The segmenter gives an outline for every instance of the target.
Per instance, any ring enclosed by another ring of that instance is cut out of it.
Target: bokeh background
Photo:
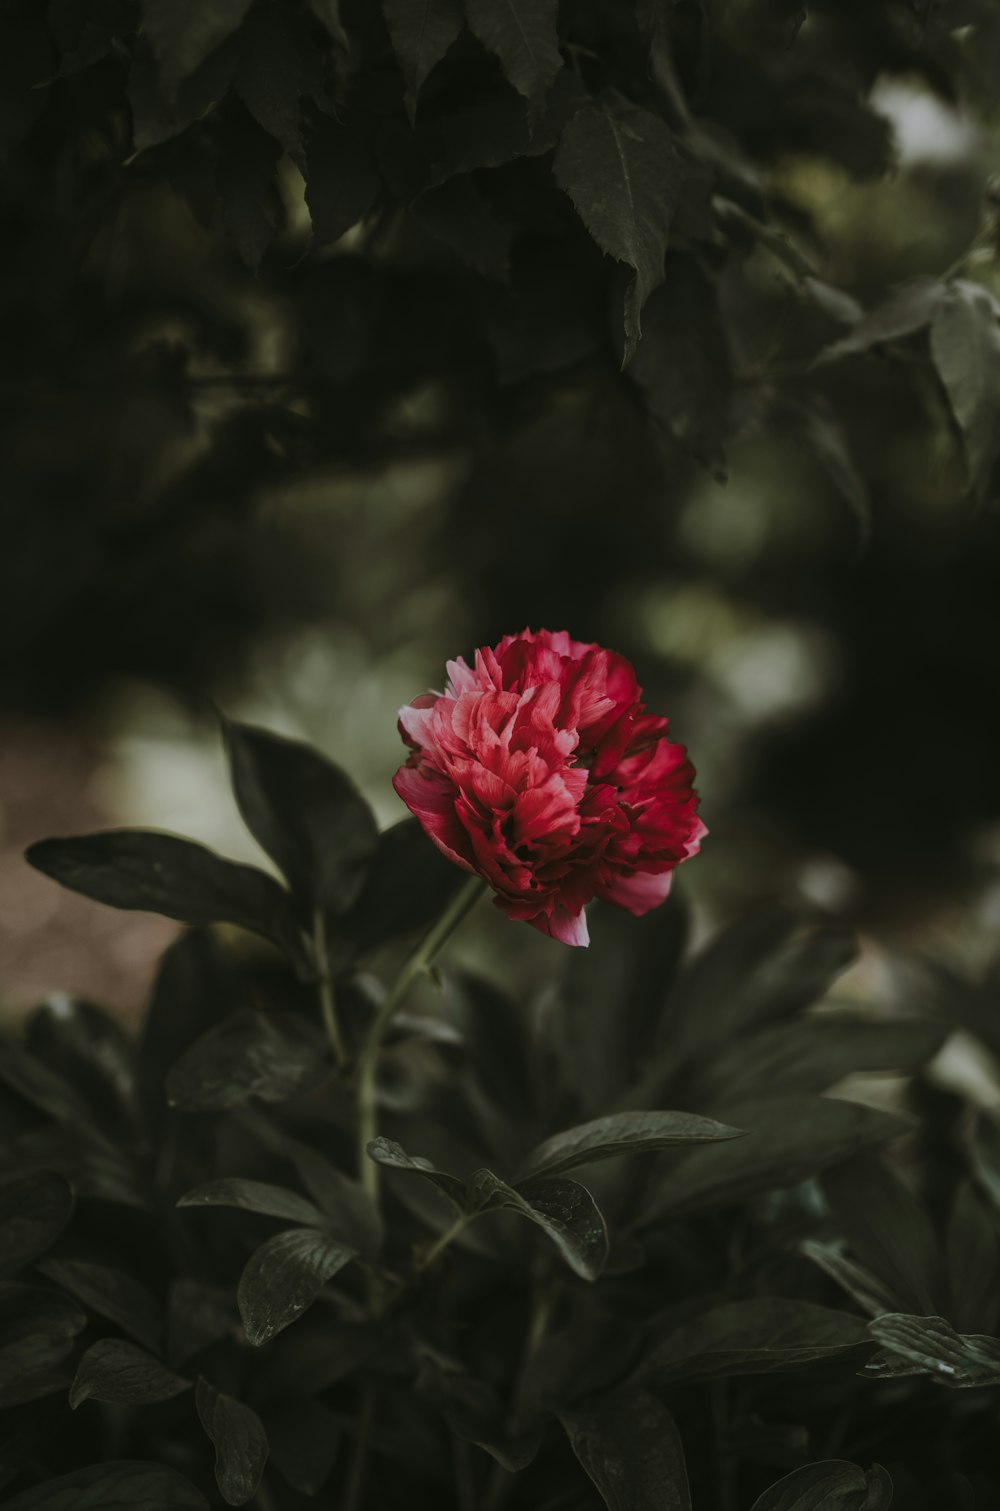
[[[944,397],[927,363],[864,354],[810,379],[837,417],[836,431],[804,430],[794,408],[794,367],[838,333],[820,308],[809,318],[786,267],[765,248],[748,248],[735,286],[720,272],[720,302],[733,301],[735,416],[722,463],[705,466],[639,409],[609,347],[567,349],[549,298],[529,315],[543,355],[523,373],[501,309],[486,342],[451,260],[384,225],[361,224],[323,248],[313,244],[302,178],[291,160],[278,164],[276,234],[258,268],[247,267],[220,217],[200,207],[183,135],[133,161],[126,112],[113,107],[115,49],[73,69],[36,61],[34,88],[7,96],[0,271],[3,553],[0,557],[0,999],[6,1016],[65,989],[137,1014],[169,923],[110,912],[59,890],[23,863],[24,845],[43,837],[126,823],[177,830],[237,858],[261,860],[229,797],[214,707],[312,741],[353,774],[385,824],[402,813],[389,781],[401,757],[396,709],[442,677],[444,660],[526,626],[560,628],[624,651],[695,761],[710,840],[682,878],[702,931],[769,899],[799,900],[859,926],[869,943],[856,990],[883,990],[886,958],[914,950],[974,973],[991,954],[1000,914],[1000,727],[996,721],[1000,522],[989,501],[971,501]],[[961,97],[904,68],[865,79],[866,109],[884,125],[885,163],[870,173],[785,141],[767,155],[767,189],[799,223],[825,283],[870,306],[900,279],[944,272],[977,237],[999,140],[988,97]],[[479,945],[508,976],[531,969],[553,946],[483,911]],[[992,263],[983,258],[971,276],[996,289]]]

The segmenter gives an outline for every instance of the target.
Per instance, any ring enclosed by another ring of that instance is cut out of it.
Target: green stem
[[[468,1214],[461,1214],[438,1238],[433,1244],[420,1258],[417,1264],[417,1269],[422,1271],[430,1268],[449,1245],[465,1228],[471,1219]]]
[[[363,1385],[359,1412],[357,1434],[342,1511],[361,1511],[365,1490],[371,1434],[374,1421],[376,1402],[376,1388],[374,1382],[368,1380]]]
[[[378,1194],[378,1167],[366,1154],[367,1144],[377,1136],[377,1115],[375,1078],[379,1050],[392,1019],[420,975],[425,972],[440,950],[485,889],[485,884],[479,877],[471,877],[457,894],[440,919],[430,930],[402,968],[379,1009],[357,1062],[356,1078],[358,1167],[361,1184],[374,1200]]]
[[[530,1321],[516,1370],[507,1413],[507,1426],[509,1431],[517,1431],[530,1366],[547,1332],[554,1308],[554,1299],[551,1293],[539,1293],[534,1297]],[[484,1503],[485,1511],[501,1511],[515,1486],[516,1474],[507,1470],[498,1462],[494,1462],[486,1491]]]
[[[318,908],[314,911],[313,934],[313,948],[318,977],[318,988],[323,1022],[332,1047],[336,1066],[340,1069],[347,1061],[347,1052],[338,1018],[327,946],[325,918],[322,909]]]

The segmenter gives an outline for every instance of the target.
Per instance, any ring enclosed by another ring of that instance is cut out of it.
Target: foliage
[[[286,876],[241,882],[236,919],[222,861],[183,840],[141,833],[42,841],[29,858],[56,879],[117,907],[182,906],[198,923],[167,952],[137,1041],[91,1003],[58,998],[0,1047],[0,1282],[3,1494],[10,1511],[251,1504],[277,1511],[324,1505],[643,1511],[879,1511],[996,1504],[995,1387],[1000,1381],[1000,1133],[928,1087],[924,1071],[956,1020],[975,1024],[976,989],[954,983],[931,1017],[879,1021],[816,1005],[854,956],[844,932],[782,912],[750,916],[690,953],[679,899],[643,918],[595,909],[592,951],[561,953],[562,973],[517,1002],[477,975],[440,966],[416,1010],[388,1022],[382,978],[412,983],[467,904],[448,865],[409,822],[380,835],[351,781],[312,752],[257,729],[229,722],[226,737],[243,814]],[[894,1072],[906,1087],[898,1115],[844,1097],[848,1072]],[[366,1138],[364,1068],[377,1054],[374,1139]],[[237,949],[232,923],[275,942]]]

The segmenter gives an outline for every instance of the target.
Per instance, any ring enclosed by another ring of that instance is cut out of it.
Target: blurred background
[[[0,566],[0,1001],[11,1016],[54,990],[71,990],[135,1014],[171,924],[110,911],[60,891],[21,860],[28,842],[120,823],[162,827],[260,863],[229,796],[214,707],[311,741],[352,773],[386,825],[402,814],[389,782],[403,755],[395,725],[398,706],[443,680],[444,660],[530,624],[621,650],[695,762],[710,840],[681,880],[703,929],[769,899],[800,899],[866,931],[870,987],[882,952],[915,948],[973,972],[991,955],[1000,912],[1000,726],[996,720],[1000,521],[990,499],[970,499],[947,405],[929,362],[869,352],[814,371],[811,357],[838,334],[837,291],[870,309],[901,279],[944,273],[980,237],[999,140],[988,92],[958,91],[925,52],[896,58],[880,36],[857,48],[848,92],[870,135],[861,144],[851,116],[833,154],[788,107],[779,132],[761,104],[726,92],[726,51],[702,105],[753,165],[756,189],[781,221],[779,254],[758,239],[716,255],[712,274],[723,321],[695,338],[725,341],[726,421],[717,437],[651,422],[607,335],[607,260],[580,235],[567,262],[560,226],[509,246],[512,274],[482,277],[447,242],[380,204],[324,243],[294,151],[273,160],[264,233],[248,255],[244,203],[226,200],[198,153],[202,120],[159,136],[145,119],[114,23],[90,41],[88,6],[20,7],[20,83],[4,104],[0,286],[4,546]],[[828,39],[829,7],[816,6],[775,56],[784,80],[809,80]],[[553,947],[483,911],[481,946],[515,976]],[[786,253],[794,243],[823,278],[812,309]],[[563,320],[563,291],[595,308],[590,323]],[[735,52],[758,45],[744,16],[722,40]],[[993,262],[983,255],[966,274],[996,290]]]

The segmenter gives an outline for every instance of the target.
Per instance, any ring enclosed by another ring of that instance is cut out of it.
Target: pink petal
[[[672,870],[656,874],[643,871],[630,876],[612,874],[602,887],[598,895],[612,904],[623,908],[637,916],[641,916],[662,903],[670,893],[673,877]]]

